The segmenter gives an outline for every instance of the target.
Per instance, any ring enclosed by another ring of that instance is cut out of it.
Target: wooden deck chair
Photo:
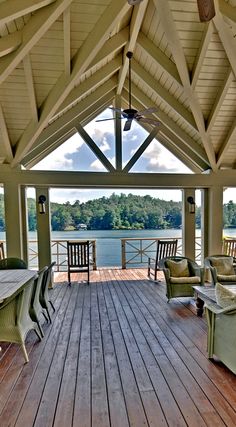
[[[227,238],[223,240],[223,243],[222,254],[230,256],[232,256],[234,260],[234,263],[236,263],[236,239],[229,239]]]
[[[172,256],[176,256],[177,250],[178,239],[174,239],[172,240],[158,240],[157,243],[156,259],[150,258],[148,258],[148,276],[151,280],[153,278],[156,282],[157,278],[157,271],[161,271],[158,264],[161,259]]]
[[[68,267],[68,284],[71,285],[71,273],[87,273],[87,281],[89,285],[90,275],[90,269],[92,265],[92,261],[90,260],[89,251],[89,241],[68,241],[67,244]]]

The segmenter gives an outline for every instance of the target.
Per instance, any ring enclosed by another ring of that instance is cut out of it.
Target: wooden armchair
[[[157,271],[160,271],[159,262],[162,259],[171,256],[175,256],[177,251],[177,249],[178,239],[175,239],[171,240],[158,240],[157,242],[157,246],[156,255],[155,259],[151,258],[148,258],[148,277],[151,279],[157,280]]]
[[[190,259],[186,257],[175,256],[162,259],[159,263],[159,267],[163,269],[164,274],[166,282],[166,294],[168,301],[172,298],[179,297],[189,297],[194,295],[194,292],[192,286],[197,285],[201,286],[204,285],[204,268],[199,267],[197,263]]]
[[[209,268],[211,273],[212,283],[215,286],[217,282],[221,282],[219,283],[224,284],[230,285],[231,284],[236,284],[236,273],[235,268],[234,259],[232,256],[226,255],[211,255],[213,256],[206,257],[204,263],[206,268]]]
[[[67,249],[68,271],[68,284],[71,285],[71,273],[87,273],[87,282],[89,285],[90,277],[90,270],[93,264],[93,263],[90,257],[89,250],[89,245],[90,245],[89,241],[67,241]]]

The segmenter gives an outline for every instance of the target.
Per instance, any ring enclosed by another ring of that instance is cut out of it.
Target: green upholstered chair
[[[211,359],[215,355],[236,375],[236,336],[235,332],[236,326],[236,293],[225,287],[219,283],[216,283],[215,289],[216,295],[216,303],[206,303],[205,307],[205,311],[207,319],[208,329],[208,339],[207,343],[208,357]]]
[[[43,338],[44,334],[41,326],[39,321],[40,317],[41,314],[45,315],[44,314],[42,306],[40,303],[40,297],[41,289],[43,281],[43,277],[47,269],[47,266],[46,266],[38,272],[38,277],[35,279],[34,284],[31,301],[29,312],[30,316],[33,321],[37,323],[40,333]]]
[[[219,283],[224,284],[230,285],[231,284],[236,284],[236,274],[235,270],[234,259],[232,256],[224,255],[220,254],[222,255],[212,255],[206,258],[205,259],[204,263],[206,268],[209,268],[211,273],[212,283],[215,286],[217,282],[221,282]]]
[[[20,344],[23,350],[25,361],[28,362],[28,356],[25,345],[25,341],[27,333],[31,330],[35,331],[39,339],[41,339],[37,324],[31,319],[29,314],[29,310],[32,294],[34,283],[34,279],[31,279],[24,287],[19,293],[8,299],[4,302],[0,308],[0,341],[9,342]]]
[[[0,260],[0,268],[1,270],[6,269],[26,269],[27,267],[27,265],[25,261],[19,258],[15,257],[7,257],[9,258],[4,258]]]
[[[48,291],[50,283],[52,278],[53,268],[56,263],[57,262],[52,262],[49,267],[48,266],[46,270],[44,273],[43,278],[40,295],[40,301],[41,307],[45,309],[46,310],[49,321],[51,322],[51,318],[49,310],[49,303],[55,312],[55,308],[49,296],[49,291]]]
[[[157,242],[156,256],[155,259],[153,259],[149,257],[148,260],[148,277],[156,281],[157,279],[157,272],[160,271],[160,267],[159,263],[161,259],[172,256],[176,255],[178,243],[178,239],[168,240],[159,239]]]
[[[169,257],[162,259],[159,263],[159,267],[163,270],[166,282],[166,294],[168,301],[172,298],[179,297],[189,297],[194,295],[194,292],[192,286],[197,285],[201,286],[204,285],[204,268],[199,267],[197,263],[190,259],[185,257],[176,256],[174,257]]]

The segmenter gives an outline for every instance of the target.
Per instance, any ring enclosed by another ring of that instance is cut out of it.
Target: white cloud
[[[103,165],[100,161],[101,160],[96,159],[96,160],[92,162],[90,166],[91,168],[92,169],[96,171],[104,171],[105,169]]]

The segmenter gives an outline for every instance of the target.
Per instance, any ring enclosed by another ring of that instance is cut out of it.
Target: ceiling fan
[[[157,108],[153,107],[140,111],[135,110],[131,106],[132,93],[131,92],[131,59],[133,55],[133,53],[131,52],[127,52],[126,56],[128,57],[129,61],[129,108],[122,110],[118,108],[109,107],[112,110],[120,113],[122,115],[117,119],[126,119],[123,130],[126,131],[130,130],[132,122],[134,119],[139,122],[140,121],[146,123],[152,124],[156,126],[160,124],[161,123],[157,120],[151,117],[143,117],[147,114],[150,114],[157,111]],[[111,120],[115,120],[117,118],[113,117],[115,118],[112,118],[96,120],[96,122]]]
[[[206,22],[211,20],[215,15],[215,13],[214,0],[197,0],[199,16],[201,22]]]

